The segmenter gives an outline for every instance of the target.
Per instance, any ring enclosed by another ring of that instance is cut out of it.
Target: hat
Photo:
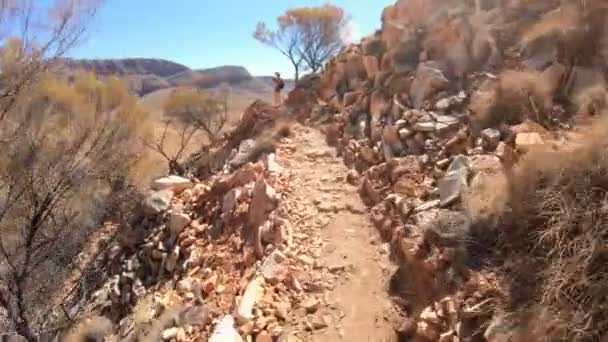
[[[280,76],[280,73],[279,72],[275,72],[275,76]]]

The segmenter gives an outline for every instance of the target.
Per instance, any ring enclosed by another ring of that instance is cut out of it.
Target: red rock
[[[257,335],[255,339],[255,342],[271,342],[273,341],[271,336],[268,332],[264,330]]]

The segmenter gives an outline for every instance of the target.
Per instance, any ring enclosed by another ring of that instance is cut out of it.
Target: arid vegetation
[[[186,171],[182,165],[184,154],[188,145],[194,143],[193,138],[197,137],[207,142],[201,142],[200,150],[207,151],[220,141],[220,134],[228,119],[228,93],[220,94],[212,94],[189,88],[182,88],[173,91],[164,104],[165,125],[162,134],[153,141],[145,142],[146,146],[158,153],[167,161],[170,174],[184,175]],[[166,138],[170,127],[179,134],[179,147],[172,151],[168,149]]]
[[[0,256],[3,267],[0,276],[0,303],[9,322],[9,327],[32,342],[43,330],[52,331],[72,319],[75,312],[68,313],[65,322],[51,322],[48,315],[55,308],[49,299],[62,289],[62,279],[76,270],[74,260],[89,236],[99,225],[114,191],[119,191],[130,168],[138,159],[140,147],[139,140],[145,133],[145,113],[138,108],[136,98],[130,95],[126,83],[116,78],[101,80],[91,73],[77,73],[69,79],[52,71],[52,63],[81,39],[98,4],[94,2],[59,1],[44,5],[31,2],[10,2],[1,3],[0,11],[5,35],[0,56],[2,86],[1,139],[4,156],[0,164],[0,231]],[[48,40],[37,41],[42,36]]]
[[[3,189],[1,225],[3,234],[0,240],[0,252],[7,266],[3,279],[4,285],[1,302],[19,333],[31,339],[41,319],[39,315],[48,310],[46,298],[59,288],[61,275],[69,269],[72,259],[79,253],[79,249],[104,216],[105,196],[112,196],[111,192],[128,174],[129,169],[137,160],[140,148],[138,142],[145,119],[144,113],[138,110],[135,99],[128,92],[126,84],[116,80],[99,81],[94,75],[83,73],[68,81],[49,74],[38,76],[19,97],[4,122],[3,146],[7,159],[3,161],[1,175]],[[62,268],[61,274],[55,273]]]
[[[501,226],[496,247],[503,251],[501,261],[513,266],[512,272],[526,274],[531,278],[525,279],[507,274],[503,275],[514,293],[510,297],[509,308],[527,315],[526,310],[548,311],[557,315],[542,333],[571,341],[600,340],[608,330],[608,326],[604,317],[606,298],[608,269],[606,265],[606,197],[608,193],[606,149],[608,145],[605,137],[606,119],[600,119],[589,132],[581,147],[571,152],[531,152],[523,158],[508,179],[510,186],[509,212],[502,213],[504,222]],[[547,318],[542,316],[534,319],[531,325],[540,331],[540,322]]]

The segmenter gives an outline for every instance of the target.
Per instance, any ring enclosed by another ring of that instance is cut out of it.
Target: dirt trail
[[[281,164],[292,173],[293,188],[286,201],[295,204],[300,219],[294,227],[294,242],[314,246],[307,251],[315,258],[315,269],[324,268],[337,275],[325,297],[325,307],[320,307],[316,315],[321,317],[329,327],[321,329],[309,328],[310,332],[305,336],[305,341],[340,341],[365,342],[394,341],[391,320],[393,307],[387,292],[388,280],[393,271],[388,255],[388,250],[371,224],[355,187],[346,183],[345,178],[348,170],[336,155],[334,149],[328,146],[322,133],[313,128],[295,126],[291,145],[295,149],[281,158]],[[315,321],[309,315],[306,319]]]

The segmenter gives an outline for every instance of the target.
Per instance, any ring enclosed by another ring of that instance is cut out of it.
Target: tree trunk
[[[15,296],[17,307],[18,313],[13,316],[14,322],[16,332],[27,340],[27,341],[34,342],[37,340],[32,331],[29,323],[26,316],[25,309],[24,297],[23,288],[24,282],[21,280],[17,280],[16,291]]]
[[[296,63],[292,61],[292,62],[294,69],[294,80],[296,84],[299,80],[299,67]]]
[[[28,324],[25,322],[21,322],[17,324],[15,324],[15,329],[17,333],[28,341],[31,342],[36,342],[37,340],[29,328]]]

